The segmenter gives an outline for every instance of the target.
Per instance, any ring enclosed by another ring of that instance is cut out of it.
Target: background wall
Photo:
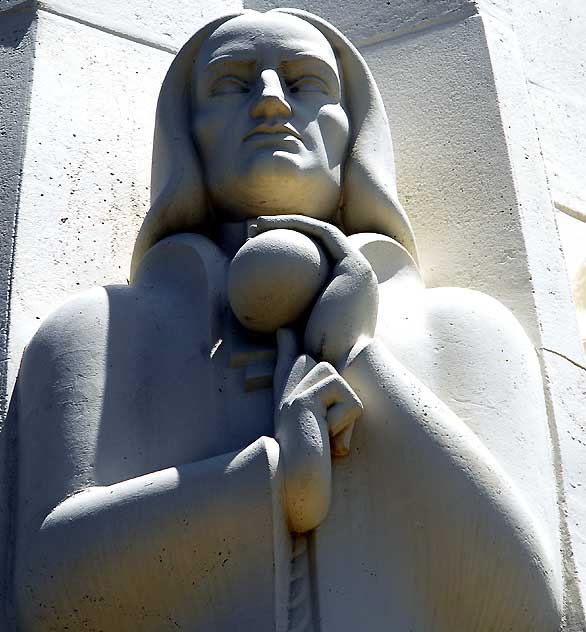
[[[580,264],[584,266],[586,275],[586,45],[586,4],[581,0],[517,0],[506,4],[510,6],[512,24],[522,52],[530,101],[537,125],[551,192],[556,209],[557,222],[570,276],[575,281]],[[586,286],[583,290],[582,308],[586,310]],[[586,340],[586,328],[582,335]]]
[[[191,33],[213,16],[240,8],[240,0],[154,2],[153,0],[111,0],[105,8],[98,0],[52,0],[39,3],[35,67],[20,207],[26,210],[18,223],[8,352],[8,391],[13,383],[22,349],[42,319],[74,291],[106,282],[125,282],[133,239],[147,206],[153,117],[159,84],[175,52]],[[557,208],[558,226],[572,277],[586,253],[586,48],[582,44],[586,9],[580,0],[485,1],[481,9],[515,34],[520,53],[521,84],[528,86],[524,110],[516,113],[536,123],[550,191]],[[391,59],[407,40],[420,41],[422,31],[438,31],[476,14],[475,6],[466,0],[365,0],[342,11],[333,0],[280,3],[273,0],[247,0],[246,8],[265,10],[285,3],[319,13],[337,25],[366,53],[384,93],[397,145],[400,191],[416,223],[421,204],[409,204],[420,187],[408,180],[419,171],[412,155],[418,144],[402,134],[413,116],[405,97],[410,72],[402,71],[403,59]],[[436,115],[436,126],[447,127],[442,116],[473,117],[482,129],[484,114],[482,96],[476,92],[465,104],[457,99],[466,95],[462,89],[440,85],[445,73],[434,72],[426,81],[433,81],[433,90],[425,90],[427,102],[418,116]],[[423,251],[435,260],[434,268],[452,266],[435,241]],[[28,2],[1,3],[6,33],[11,29],[6,11],[30,11]],[[464,53],[452,58],[462,73],[477,70]],[[482,144],[488,138],[476,135],[476,154],[482,162]],[[442,278],[442,282],[469,283],[469,279]],[[430,138],[429,150],[440,151],[437,139]],[[498,185],[490,184],[493,195],[498,196]],[[420,242],[424,239],[423,228],[417,231]],[[494,209],[494,199],[482,201]],[[445,104],[437,99],[450,93]],[[474,136],[465,136],[462,141],[466,145]],[[436,163],[449,164],[441,155]]]
[[[395,143],[399,194],[414,224],[422,256],[423,272],[429,285],[461,285],[487,291],[511,308],[528,331],[541,357],[556,458],[561,504],[561,526],[566,566],[567,630],[583,630],[582,600],[586,578],[586,492],[586,422],[583,409],[586,390],[586,364],[579,342],[567,274],[555,222],[556,216],[571,273],[584,255],[586,199],[586,93],[585,68],[586,5],[580,0],[365,0],[341,4],[333,0],[245,0],[245,7],[262,10],[281,5],[300,7],[320,14],[343,30],[365,54],[384,96]],[[0,89],[3,95],[0,136],[0,164],[7,175],[0,196],[0,228],[5,238],[0,263],[10,281],[4,289],[5,300],[4,405],[14,383],[23,349],[43,318],[72,294],[98,284],[126,282],[134,238],[148,206],[151,144],[158,88],[175,52],[193,31],[216,15],[242,8],[241,0],[50,0],[43,2],[0,0]]]

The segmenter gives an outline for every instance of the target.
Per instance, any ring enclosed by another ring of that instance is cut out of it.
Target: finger
[[[326,416],[330,436],[335,437],[344,432],[347,428],[355,423],[359,418],[362,412],[362,405],[356,405],[356,401],[340,401],[328,409]]]
[[[337,374],[327,377],[307,391],[306,395],[317,399],[327,410],[325,414],[330,434],[337,434],[352,421],[355,421],[361,414],[363,407],[361,401],[352,389],[344,379]],[[330,418],[330,410],[332,414]]]
[[[351,402],[361,410],[363,405],[360,400],[348,383],[340,376],[338,372],[333,369],[333,373],[314,386],[310,390],[314,395],[319,397],[322,402],[329,408],[337,403],[345,401]],[[326,361],[319,364],[331,367]]]
[[[289,399],[294,393],[296,391],[299,384],[303,379],[316,365],[316,363],[309,355],[303,354],[296,359],[291,368],[282,391],[281,399],[279,401],[279,407],[283,404],[285,400]]]
[[[330,447],[332,455],[340,457],[345,456],[349,453],[351,438],[355,424],[362,413],[363,407],[360,400],[345,380],[337,375],[327,378],[313,387],[314,395],[318,397],[327,409],[325,416],[328,427],[328,433],[331,438]]]
[[[285,328],[280,328],[277,332],[277,360],[274,373],[273,384],[274,401],[278,403],[282,400],[289,376],[293,366],[297,353],[298,344],[295,334],[291,329]]]
[[[355,424],[355,422],[351,422],[342,432],[331,438],[330,445],[331,453],[333,456],[340,457],[347,456],[350,451],[350,444]]]
[[[278,216],[261,216],[257,218],[256,222],[249,227],[249,236],[253,237],[268,230],[279,229],[291,229],[316,238],[320,240],[326,248],[334,260],[337,261],[354,251],[346,237],[339,229],[329,223],[304,216],[298,215],[280,215]]]
[[[333,376],[338,376],[337,372],[332,365],[326,362],[321,362],[314,365],[312,369],[302,378],[291,393],[292,396],[296,396],[304,392],[310,391],[315,386],[319,383]]]
[[[356,422],[362,414],[363,407],[361,403],[353,400],[345,400],[335,404],[327,410],[326,418],[329,434],[331,438],[330,447],[332,455],[339,457],[346,456],[349,452],[351,439]]]

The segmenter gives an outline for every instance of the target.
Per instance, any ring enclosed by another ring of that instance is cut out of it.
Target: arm
[[[353,358],[341,373],[366,405],[362,426],[369,426],[372,442],[384,442],[383,450],[388,463],[384,474],[391,478],[389,490],[401,490],[393,502],[409,507],[402,519],[408,522],[402,546],[409,550],[421,548],[430,552],[429,559],[413,559],[413,572],[426,578],[419,584],[422,595],[429,594],[434,601],[434,621],[425,623],[432,628],[441,623],[460,621],[461,630],[498,622],[499,629],[556,631],[560,619],[561,591],[552,544],[541,530],[517,488],[496,460],[464,422],[460,419],[394,357],[381,342],[372,341]],[[467,613],[461,610],[464,603],[475,604],[476,611]],[[460,596],[456,603],[452,597],[453,593]],[[449,580],[449,591],[444,590]]]
[[[96,388],[104,361],[100,355],[97,301],[92,299],[89,306],[79,300],[43,326],[25,353],[19,384],[21,406],[20,491],[21,507],[18,532],[16,588],[20,621],[25,630],[46,630],[64,621],[73,629],[81,629],[85,621],[99,629],[133,629],[138,615],[147,630],[150,624],[160,630],[160,617],[172,616],[182,626],[202,630],[271,629],[276,618],[278,631],[286,619],[290,548],[288,528],[304,532],[320,523],[329,507],[331,469],[328,431],[340,437],[360,412],[360,404],[331,366],[300,359],[291,371],[297,350],[291,345],[279,352],[279,366],[288,387],[278,394],[281,407],[278,441],[263,436],[244,450],[154,471],[140,475],[129,474],[108,486],[97,482],[94,464],[100,445],[103,394]],[[128,429],[120,426],[121,438]]]
[[[294,335],[290,330],[282,329],[278,331],[279,355],[274,379],[276,408],[276,437],[281,449],[284,486],[284,509],[292,532],[303,533],[313,530],[323,522],[330,508],[332,479],[331,456],[346,456],[349,451],[349,445],[355,422],[362,412],[362,404],[354,392],[332,366],[325,362],[317,364],[307,354],[296,358],[296,347]]]
[[[381,270],[382,331],[392,331],[391,340],[410,354],[418,376],[408,370],[372,332],[365,309],[369,306],[376,312],[376,300],[364,301],[372,292],[360,258],[351,252],[351,243],[334,227],[311,219],[278,217],[258,219],[259,229],[292,228],[322,239],[336,263],[332,279],[314,306],[306,334],[306,346],[324,340],[317,353],[336,353],[330,358],[364,405],[364,414],[352,443],[352,458],[337,465],[334,477],[334,497],[329,518],[315,533],[321,613],[335,625],[357,627],[361,618],[360,608],[343,609],[332,594],[370,595],[375,602],[386,603],[405,629],[510,629],[527,632],[558,630],[561,607],[561,584],[557,559],[557,539],[534,513],[536,496],[540,493],[548,500],[552,485],[551,450],[542,405],[539,372],[526,348],[529,341],[517,322],[491,299],[471,302],[473,312],[462,310],[460,323],[455,323],[453,304],[445,300],[446,314],[430,311],[422,301],[422,287],[412,281],[402,253]],[[420,372],[434,388],[461,370],[459,385],[470,411],[463,420],[446,405],[450,389],[440,388],[444,401],[422,383]],[[411,298],[417,294],[416,311],[407,314],[402,323],[392,318]],[[534,463],[544,472],[537,479],[545,488],[528,494],[527,483],[536,484],[530,470]],[[348,291],[338,290],[339,272],[354,279],[346,284]],[[525,452],[513,468],[510,457],[519,446]],[[542,504],[555,519],[555,505],[546,501]],[[442,328],[439,346],[432,334],[434,327]],[[468,332],[468,336],[458,341],[453,332]],[[446,364],[437,361],[445,350]],[[318,323],[319,337],[310,330]],[[344,551],[343,562],[338,562],[339,552]],[[400,323],[404,331],[393,331]]]
[[[168,629],[176,623],[185,629],[230,630],[241,620],[251,629],[274,629],[276,621],[285,621],[290,553],[287,528],[282,509],[280,451],[275,439],[261,438],[243,450],[200,461],[195,453],[191,461],[172,467],[154,467],[121,477],[110,484],[100,484],[94,467],[100,451],[108,447],[100,444],[103,394],[100,390],[105,362],[101,354],[100,305],[93,299],[90,305],[76,301],[43,326],[26,352],[19,379],[19,502],[14,585],[19,623],[23,630],[81,629],[128,630]],[[120,424],[120,440],[128,436],[123,415],[111,410],[110,422]],[[190,442],[199,435],[195,418]],[[242,590],[242,577],[246,577],[246,591]],[[185,438],[176,449],[184,451]],[[258,607],[250,609],[251,598]]]
[[[249,625],[267,624],[276,612],[275,572],[285,573],[290,561],[282,515],[278,466],[279,451],[274,439],[262,438],[244,451],[153,473],[106,487],[86,489],[63,501],[46,517],[39,530],[21,533],[16,582],[21,625],[27,630],[46,630],[57,624],[68,624],[71,629],[81,629],[81,622],[89,622],[98,629],[132,629],[138,615],[147,629],[169,616],[185,627],[194,625],[200,629],[228,629],[237,621],[250,619],[249,599],[254,597],[257,610]],[[248,592],[243,594],[241,582],[243,576],[248,577]]]

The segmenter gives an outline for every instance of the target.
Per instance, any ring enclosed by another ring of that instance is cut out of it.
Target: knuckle
[[[296,410],[310,408],[312,407],[314,400],[313,393],[309,390],[301,393],[292,398],[289,403],[289,407]]]
[[[315,368],[316,369],[318,369],[325,374],[333,376],[338,376],[338,373],[331,363],[330,363],[326,361],[322,361],[317,364]]]
[[[361,410],[363,409],[363,405],[361,401],[357,395],[354,391],[348,384],[348,383],[344,381],[344,398],[346,403],[352,407]]]

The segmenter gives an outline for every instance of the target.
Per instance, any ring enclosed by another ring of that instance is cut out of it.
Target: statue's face
[[[195,63],[193,94],[193,133],[203,165],[209,194],[216,211],[226,219],[233,220],[270,214],[295,213],[322,219],[332,218],[339,205],[342,167],[348,143],[349,123],[341,101],[341,83],[335,55],[327,40],[316,28],[296,17],[278,13],[259,14],[254,13],[237,17],[220,26],[203,45]]]

